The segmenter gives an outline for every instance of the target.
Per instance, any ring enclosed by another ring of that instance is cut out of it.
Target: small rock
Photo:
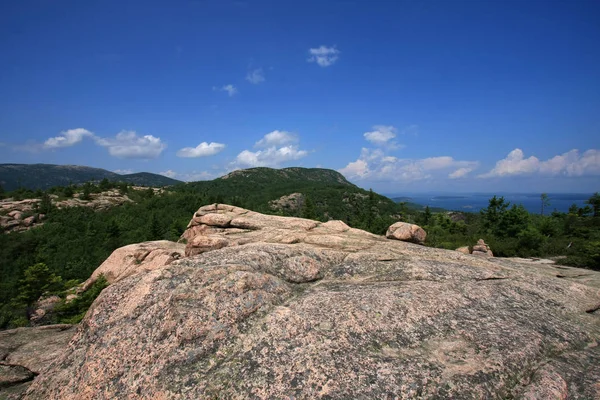
[[[23,220],[23,225],[27,227],[30,227],[35,221],[35,216],[31,216],[24,219]]]
[[[456,249],[456,251],[465,254],[470,254],[469,248],[468,246],[464,246]]]

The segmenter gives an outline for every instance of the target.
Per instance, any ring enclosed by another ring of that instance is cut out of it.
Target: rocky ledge
[[[242,399],[455,398],[600,399],[600,273],[534,262],[480,257],[398,241],[352,229],[337,221],[323,222],[263,215],[223,204],[200,208],[187,229],[187,257],[172,259],[166,265],[140,269],[106,288],[90,309],[66,348],[33,382],[23,398],[78,399],[150,398],[155,399]]]

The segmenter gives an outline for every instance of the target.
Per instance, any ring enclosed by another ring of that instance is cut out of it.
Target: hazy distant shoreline
[[[403,201],[415,203],[425,206],[443,208],[448,210],[476,212],[488,206],[489,199],[495,195],[491,193],[403,193],[401,194],[384,194],[388,197],[393,198],[399,198]],[[555,210],[562,212],[567,212],[570,206],[574,203],[581,207],[585,206],[585,200],[591,197],[593,193],[548,193],[550,202],[550,206],[546,208],[548,214]],[[502,196],[512,204],[522,204],[530,213],[540,213],[541,209],[541,202],[540,198],[541,194],[529,193],[500,193],[496,196]]]

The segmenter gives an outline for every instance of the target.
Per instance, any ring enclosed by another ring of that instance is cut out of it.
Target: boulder
[[[117,249],[93,272],[92,276],[81,285],[78,292],[83,292],[93,285],[100,275],[104,276],[110,285],[139,272],[145,272],[161,268],[171,263],[175,260],[183,257],[185,250],[185,245],[164,240],[160,241],[152,241],[129,245]]]
[[[409,242],[420,244],[424,244],[426,237],[426,233],[420,226],[403,222],[397,222],[389,227],[386,233],[386,238]]]
[[[71,341],[29,387],[24,399],[195,398],[259,399],[446,398],[600,398],[600,328],[597,306],[600,301],[600,272],[572,268],[563,278],[557,278],[554,265],[468,256],[461,253],[392,240],[351,229],[341,232],[339,227],[298,219],[256,215],[231,206],[219,205],[206,212],[242,218],[254,229],[207,227],[204,236],[225,238],[230,245],[178,260],[153,270],[142,270],[107,287],[94,302]],[[264,226],[271,219],[273,227]]]
[[[35,216],[30,216],[28,217],[23,219],[22,224],[27,227],[31,227],[34,224],[35,220]]]
[[[470,254],[470,251],[468,246],[462,246],[464,247],[457,248],[456,251],[457,251],[464,254]]]
[[[16,210],[9,212],[7,215],[11,217],[16,220],[21,220],[22,218],[22,212],[17,210]]]
[[[182,235],[180,241],[187,243],[185,252],[186,256],[191,256],[225,247],[242,245],[259,242],[291,244],[300,243],[318,244],[328,247],[338,247],[343,243],[347,245],[353,244],[357,249],[362,248],[367,244],[363,239],[368,238],[381,240],[380,237],[361,230],[353,229],[341,221],[329,221],[324,223],[307,219],[266,215],[237,207],[223,204],[211,204],[200,208],[194,215],[186,230]],[[343,238],[337,235],[344,232]]]

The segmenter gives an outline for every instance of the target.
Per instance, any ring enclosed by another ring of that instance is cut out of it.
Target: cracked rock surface
[[[64,324],[31,328],[19,328],[0,332],[0,399],[10,399],[17,398],[31,383],[35,376],[50,365],[66,347],[69,341],[75,332],[75,328],[71,325]]]
[[[96,300],[67,347],[57,356],[55,362],[35,379],[24,397],[28,399],[112,399],[116,398],[189,399],[367,399],[457,398],[600,399],[600,312],[591,310],[600,303],[600,273],[517,260],[479,257],[392,240],[350,228],[338,221],[321,222],[264,215],[226,205],[201,207],[185,232],[190,256],[150,270],[142,270],[110,285]],[[196,252],[189,243],[216,243],[224,245]]]

